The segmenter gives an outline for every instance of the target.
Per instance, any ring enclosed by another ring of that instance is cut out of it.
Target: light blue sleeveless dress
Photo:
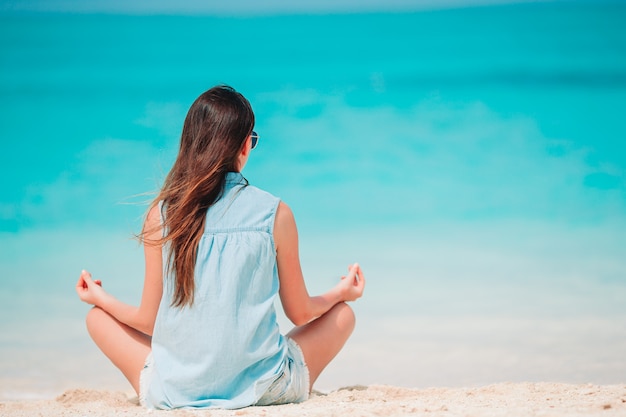
[[[146,407],[161,409],[186,407],[235,409],[252,405],[263,399],[274,382],[291,368],[290,352],[296,343],[280,334],[274,306],[279,287],[273,231],[279,199],[264,191],[249,185],[240,173],[227,173],[223,195],[207,212],[205,231],[200,241],[195,269],[195,295],[193,305],[180,308],[171,306],[174,287],[171,279],[164,276],[163,295],[156,319],[152,341],[149,382],[143,381],[140,395]]]

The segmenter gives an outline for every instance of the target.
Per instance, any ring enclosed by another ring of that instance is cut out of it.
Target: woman
[[[217,86],[202,94],[192,105],[185,119],[178,156],[159,194],[149,209],[141,236],[145,254],[145,282],[139,307],[126,305],[104,291],[100,282],[83,270],[76,287],[80,299],[95,306],[87,315],[87,328],[96,344],[127,378],[146,407],[162,409],[185,407],[237,408],[248,406],[299,402],[307,399],[312,386],[322,371],[340,350],[353,330],[355,318],[346,301],[354,301],[362,295],[365,281],[359,264],[350,265],[348,274],[325,294],[313,297],[308,294],[300,267],[296,224],[290,208],[271,194],[249,185],[240,173],[259,138],[253,130],[255,119],[250,103],[240,94],[228,86]],[[285,336],[279,333],[273,302],[278,294],[286,315],[297,326]]]

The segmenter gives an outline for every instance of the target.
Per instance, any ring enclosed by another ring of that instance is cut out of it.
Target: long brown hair
[[[171,305],[177,307],[182,307],[193,304],[194,294],[194,272],[198,245],[204,229],[207,209],[218,200],[223,190],[226,174],[237,169],[238,156],[254,126],[254,114],[248,100],[229,86],[217,86],[201,94],[191,106],[185,119],[177,158],[151,208],[163,201],[164,213],[164,220],[162,225],[164,232],[162,239],[148,242],[145,236],[151,231],[143,229],[140,237],[144,244],[159,244],[166,248],[165,243],[169,243],[166,271],[170,277],[173,273],[175,289]]]

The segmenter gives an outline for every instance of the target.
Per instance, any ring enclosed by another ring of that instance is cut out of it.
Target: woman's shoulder
[[[146,223],[149,225],[157,225],[161,223],[161,215],[162,205],[159,201],[159,203],[153,204],[151,208],[148,211],[146,218]]]
[[[256,186],[252,185],[246,185],[243,190],[247,193],[253,198],[258,199],[261,201],[266,200],[271,202],[277,204],[281,199],[270,192]]]

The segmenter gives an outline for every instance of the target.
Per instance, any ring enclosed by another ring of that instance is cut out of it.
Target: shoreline
[[[198,410],[182,409],[165,412],[147,410],[138,405],[137,398],[120,391],[77,389],[68,390],[54,399],[44,400],[30,400],[0,401],[0,414],[6,417],[23,417],[37,415],[56,417],[71,415],[86,415],[98,417],[121,414],[131,417],[144,416],[148,413],[178,417],[188,417],[198,415],[267,417],[278,416],[327,416],[338,415],[361,416],[379,416],[383,415],[404,416],[426,414],[430,416],[544,416],[626,416],[626,384],[610,385],[575,384],[541,382],[537,383],[501,383],[473,388],[438,388],[416,389],[386,385],[352,386],[342,388],[326,393],[314,392],[309,400],[302,403],[276,406],[252,407],[236,410]]]

